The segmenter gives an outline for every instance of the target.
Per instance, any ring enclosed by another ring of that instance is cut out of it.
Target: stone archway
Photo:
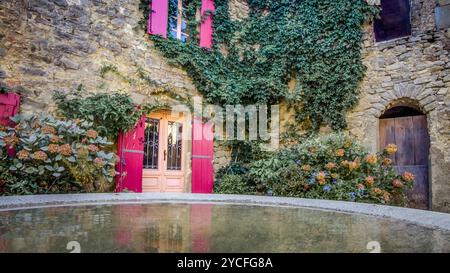
[[[429,155],[430,146],[430,142],[427,122],[427,118],[424,112],[416,102],[410,99],[400,99],[402,100],[393,101],[382,114],[379,118],[379,150],[383,149],[386,145],[391,143],[396,144],[398,148],[398,152],[392,156],[393,163],[400,174],[406,171],[413,173],[416,177],[416,181],[413,189],[407,194],[410,200],[409,207],[421,209],[430,209],[430,203]]]

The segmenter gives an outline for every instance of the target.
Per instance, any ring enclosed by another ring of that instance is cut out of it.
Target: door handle
[[[164,161],[166,161],[167,153],[167,152],[165,149],[163,155],[164,153]]]

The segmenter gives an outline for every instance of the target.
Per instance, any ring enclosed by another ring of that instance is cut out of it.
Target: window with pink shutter
[[[187,33],[187,23],[185,18],[186,2],[185,0],[169,0],[169,6],[175,9],[171,13],[169,17],[169,23],[170,37],[178,39],[182,41],[182,42],[186,42],[189,36]]]
[[[185,15],[187,0],[152,0],[150,6],[150,12],[148,22],[148,33],[152,35],[159,35],[165,38],[169,37],[181,40],[181,41],[186,43],[189,38],[189,33],[187,25],[186,14]],[[213,14],[215,11],[214,0],[201,0],[201,8],[198,12],[201,16],[201,20],[199,28],[200,36],[200,46],[206,48],[212,48],[213,32]]]

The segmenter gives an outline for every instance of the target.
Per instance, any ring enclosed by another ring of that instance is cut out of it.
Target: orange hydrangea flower
[[[415,177],[415,175],[409,172],[407,172],[405,171],[402,176],[403,180],[407,182],[411,182],[414,181]]]
[[[51,143],[59,143],[61,140],[62,139],[58,136],[55,135],[51,137],[50,140]]]
[[[16,154],[16,155],[18,159],[23,160],[28,159],[29,157],[29,152],[26,150],[22,150],[20,151]]]
[[[42,133],[47,134],[56,134],[56,131],[54,127],[50,126],[44,126],[42,129]]]
[[[373,188],[373,192],[378,195],[380,195],[384,192],[379,188]]]
[[[391,194],[385,191],[383,193],[383,200],[387,203],[389,202],[391,198]]]
[[[359,160],[354,160],[356,161],[352,161],[348,163],[348,167],[350,171],[352,171],[358,169],[360,167],[360,163]]]
[[[366,177],[365,181],[368,187],[369,185],[369,187],[373,186],[374,182],[374,177],[370,176]]]
[[[373,165],[377,163],[378,160],[377,155],[373,154],[370,154],[366,156],[365,161],[369,164]]]
[[[350,162],[351,161],[345,160],[341,162],[341,165],[345,167],[348,167]]]
[[[384,158],[383,161],[383,165],[386,165],[387,166],[392,164],[392,160],[388,158]]]
[[[49,144],[48,147],[49,154],[50,153],[54,154],[59,152],[59,145],[55,144]]]
[[[398,148],[397,149],[397,145],[393,144],[388,144],[386,148],[385,147],[385,152],[386,150],[387,154],[391,155],[396,153]]]
[[[88,149],[89,151],[94,152],[94,153],[99,151],[99,149],[96,145],[90,144],[92,145],[88,145]]]
[[[45,161],[48,157],[46,153],[43,151],[37,151],[33,153],[32,157],[37,160]]]
[[[402,188],[404,185],[400,180],[396,179],[392,181],[392,185],[396,188]]]
[[[343,149],[338,149],[335,153],[335,155],[339,157],[343,157],[345,154],[345,150]]]
[[[87,130],[86,135],[88,138],[92,138],[94,139],[98,137],[98,132],[92,129],[88,129],[90,130]]]
[[[72,153],[72,149],[70,145],[71,144],[64,144],[59,147],[59,151],[61,155],[68,156],[70,156]]]
[[[116,173],[115,169],[110,169],[109,174],[109,176],[115,176],[116,174]]]
[[[102,167],[105,163],[103,159],[98,157],[94,159],[94,164],[98,167]]]
[[[15,145],[19,143],[19,138],[14,135],[10,135],[12,136],[6,136],[3,138],[3,142],[8,146],[10,147],[14,147]]]
[[[325,172],[322,171],[320,172],[316,175],[316,180],[318,181],[319,185],[322,185],[326,183],[326,176]]]
[[[302,165],[301,168],[303,171],[310,171],[311,170],[311,166],[309,165]]]

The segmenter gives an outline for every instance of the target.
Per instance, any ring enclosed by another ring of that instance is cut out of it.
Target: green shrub
[[[275,153],[269,158],[257,161],[250,166],[250,170],[247,176],[257,184],[263,184],[273,191],[273,195],[284,196],[352,201],[400,205],[405,205],[407,200],[405,192],[413,186],[414,175],[406,173],[401,176],[396,173],[389,156],[397,151],[396,145],[389,145],[383,152],[376,154],[371,154],[355,142],[354,138],[344,133],[334,133],[328,135],[312,137],[298,145]]]
[[[69,192],[75,192],[82,191],[89,192],[106,190],[113,185],[113,180],[115,176],[115,170],[116,154],[105,152],[106,148],[112,144],[105,137],[101,137],[95,130],[91,129],[92,123],[82,121],[60,120],[50,116],[18,115],[11,119],[18,125],[12,128],[2,127],[0,131],[0,156],[2,160],[0,166],[1,172],[0,181],[2,194],[23,194]]]
[[[78,89],[69,94],[58,92],[54,93],[53,98],[58,108],[57,114],[69,119],[78,119],[88,121],[92,123],[92,128],[99,132],[100,135],[107,137],[113,141],[116,139],[120,130],[127,131],[133,127],[141,116],[141,111],[138,110],[129,95],[116,92],[108,93],[85,94],[80,86]]]
[[[229,174],[223,176],[216,181],[214,189],[214,192],[220,194],[248,194],[252,192],[253,190],[248,185],[246,181],[244,181],[243,177],[239,175]]]

